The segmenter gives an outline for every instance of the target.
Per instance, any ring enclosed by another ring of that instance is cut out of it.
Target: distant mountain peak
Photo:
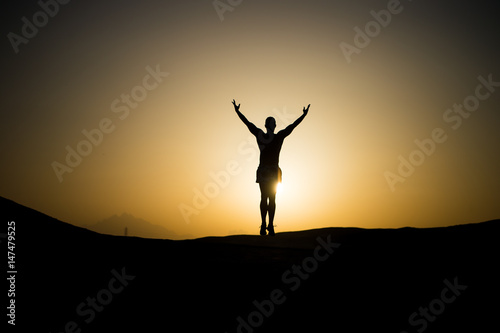
[[[162,226],[151,223],[143,219],[138,218],[127,212],[123,212],[121,215],[115,214],[108,218],[102,220],[93,225],[88,226],[88,229],[101,233],[119,236],[125,235],[125,228],[127,228],[127,236],[134,236],[148,238],[174,239],[178,237],[176,233]]]

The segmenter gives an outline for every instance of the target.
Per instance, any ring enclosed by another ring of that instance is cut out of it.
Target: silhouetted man
[[[275,134],[276,122],[273,117],[268,117],[265,122],[266,133],[247,120],[245,116],[239,111],[240,104],[236,105],[234,98],[232,102],[238,116],[256,138],[260,151],[260,162],[257,171],[256,183],[259,183],[261,194],[260,208],[262,221],[260,235],[266,235],[266,215],[269,214],[269,222],[267,229],[272,237],[275,235],[273,222],[276,208],[275,198],[278,183],[281,182],[282,173],[279,167],[279,154],[284,140],[306,116],[308,112],[310,104],[303,108],[303,114],[293,123],[282,130]]]

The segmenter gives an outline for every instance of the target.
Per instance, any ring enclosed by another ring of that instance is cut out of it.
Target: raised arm
[[[233,99],[232,103],[234,106],[235,112],[236,112],[238,116],[242,121],[248,128],[252,134],[256,135],[257,131],[258,133],[258,128],[252,123],[239,111],[240,105],[241,104],[236,105],[236,103],[234,99]]]
[[[298,118],[291,124],[284,129],[285,136],[288,136],[302,121],[308,113],[310,105],[310,103],[308,106],[303,108],[303,114]]]

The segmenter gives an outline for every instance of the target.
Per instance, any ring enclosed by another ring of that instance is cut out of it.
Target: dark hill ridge
[[[442,228],[419,229],[415,228],[389,229],[330,228],[276,234],[274,238],[249,235],[204,238],[193,240],[177,241],[103,235],[62,222],[1,197],[3,221],[16,221],[16,330],[35,329],[42,332],[78,332],[152,332],[304,332],[403,332],[480,332],[497,328],[497,316],[499,308],[498,265],[500,220]]]

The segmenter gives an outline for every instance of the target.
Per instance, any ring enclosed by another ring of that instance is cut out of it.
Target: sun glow
[[[283,186],[281,182],[278,182],[277,186],[276,187],[277,194],[281,193],[283,190]]]

